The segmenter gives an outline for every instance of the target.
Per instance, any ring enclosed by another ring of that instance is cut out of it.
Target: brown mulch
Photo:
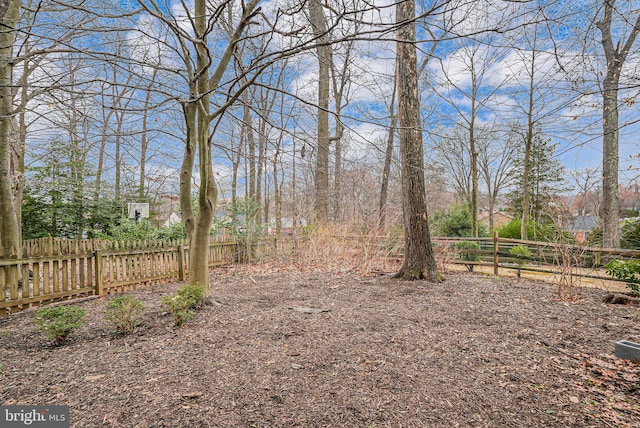
[[[374,277],[318,272],[276,271],[265,266],[216,270],[213,274],[217,304],[206,306],[189,323],[175,329],[172,317],[159,303],[160,297],[176,290],[178,283],[129,292],[145,304],[140,327],[128,337],[111,333],[101,316],[108,298],[79,303],[87,310],[86,322],[64,346],[54,347],[35,327],[32,312],[0,318],[0,400],[2,404],[69,404],[72,427],[471,427],[640,426],[640,365],[613,357],[615,340],[640,341],[640,310],[636,307],[602,303],[603,291],[583,288],[575,303],[558,301],[553,284],[461,273],[447,274],[445,283],[403,282],[387,275]]]

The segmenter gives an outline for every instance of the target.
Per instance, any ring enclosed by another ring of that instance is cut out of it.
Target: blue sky
[[[470,65],[481,69],[479,124],[506,128],[516,123],[524,124],[524,111],[528,97],[528,67],[535,51],[537,64],[534,83],[536,121],[544,134],[559,144],[557,155],[569,169],[599,167],[601,160],[601,108],[598,94],[599,76],[603,63],[596,33],[588,18],[595,13],[592,2],[577,2],[556,1],[548,11],[558,22],[536,28],[521,26],[523,22],[535,22],[535,10],[524,11],[521,3],[493,0],[457,1],[455,8],[428,18],[425,25],[419,29],[421,61],[433,45],[428,29],[439,37],[450,22],[455,22],[448,39],[440,42],[423,75],[422,99],[424,112],[425,144],[429,143],[429,131],[437,127],[451,127],[469,115],[471,79]],[[391,33],[374,40],[360,40],[351,56],[351,82],[348,89],[349,103],[343,111],[347,128],[345,157],[350,161],[379,166],[379,160],[389,124],[388,111],[393,82],[395,42]],[[314,108],[298,99],[312,102],[316,99],[317,61],[310,50],[289,61],[286,70],[276,68],[272,73],[287,72],[286,90],[296,97],[285,97],[284,108],[296,112],[295,122],[287,119],[288,132],[295,132],[299,150],[302,141],[313,141],[315,129]],[[155,89],[164,92],[154,95],[154,101],[159,102],[168,94],[186,96],[185,82],[179,76],[180,62],[174,51],[155,42],[151,36],[164,39],[162,27],[148,15],[142,15],[132,22],[125,43],[133,57],[161,58],[163,66],[179,72],[163,72]],[[150,118],[154,129],[148,163],[158,180],[175,181],[181,155],[183,127],[177,103],[168,103]],[[638,107],[634,101],[638,91],[638,64],[640,45],[638,40],[629,59],[624,84],[632,87],[622,91],[620,99],[628,99],[621,109],[620,154],[621,181],[635,176],[638,159],[631,158],[640,152],[638,139]],[[360,34],[393,24],[394,12],[391,1],[376,1],[376,8],[361,15]],[[135,176],[140,115],[130,111],[127,116],[126,149],[122,156],[128,170]],[[215,137],[215,143],[225,147],[232,146],[238,137],[237,126],[238,109],[231,109]],[[38,122],[32,128],[32,143],[40,146],[55,133],[50,123]],[[216,173],[227,190],[231,169],[228,155],[220,153],[216,159]],[[287,31],[306,25],[301,14],[281,19],[280,28]],[[279,34],[272,39],[271,51],[297,43],[298,39]],[[284,3],[278,0],[262,2],[263,13],[272,18]],[[291,166],[292,134],[285,134],[283,164]],[[177,17],[183,16],[181,2],[173,0],[166,5]],[[101,107],[97,101],[88,100],[86,110],[96,116]],[[219,37],[212,45],[214,56],[224,44],[225,35],[217,33]],[[345,53],[345,44],[335,46],[338,66]],[[335,28],[344,32],[353,30],[354,23],[341,23]],[[56,105],[43,107],[51,117],[56,116]],[[138,77],[144,80],[150,71],[137,67]],[[633,2],[624,2],[630,13],[638,11]],[[453,38],[455,34],[475,34],[473,38]],[[188,21],[178,18],[178,24],[188,30]],[[497,28],[514,30],[505,32],[481,31]],[[279,136],[274,128],[268,137],[273,140]],[[619,27],[617,36],[625,36],[625,27]],[[94,143],[98,133],[94,128],[91,133]],[[309,28],[299,34],[309,38]],[[107,144],[113,148],[114,140],[111,136]],[[475,52],[473,61],[469,61],[469,52]],[[422,11],[435,2],[427,2]],[[59,67],[53,60],[52,67]]]

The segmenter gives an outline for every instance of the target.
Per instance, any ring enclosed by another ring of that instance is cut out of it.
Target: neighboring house
[[[167,220],[164,222],[163,227],[167,227],[181,222],[181,218],[180,217],[177,213],[173,212],[169,215],[169,216]]]
[[[569,223],[564,229],[572,233],[577,243],[583,243],[588,237],[591,232],[599,226],[599,217],[595,216],[577,216],[571,219]]]
[[[494,211],[493,216],[494,226],[494,230],[513,220],[513,217],[501,211]],[[478,215],[478,222],[486,227],[487,231],[491,231],[489,223],[489,211],[481,211]]]

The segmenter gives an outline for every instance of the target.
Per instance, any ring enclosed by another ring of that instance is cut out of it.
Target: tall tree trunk
[[[329,71],[332,58],[332,52],[331,47],[328,43],[330,37],[328,33],[327,24],[322,5],[319,0],[310,0],[308,4],[311,25],[318,44],[316,48],[318,59],[318,99],[317,122],[317,144],[315,182],[315,209],[316,219],[319,224],[326,224],[328,220],[329,188],[329,152],[330,147],[329,124],[330,75]]]
[[[191,247],[189,265],[189,284],[202,286],[207,299],[212,298],[208,262],[210,235],[210,231],[217,200],[217,189],[213,174],[211,156],[210,121],[209,117],[210,105],[210,92],[209,79],[207,71],[211,63],[205,43],[207,31],[207,15],[206,0],[195,0],[195,34],[197,39],[196,46],[196,87],[199,98],[196,102],[195,114],[196,134],[196,148],[198,152],[200,183],[198,197],[198,210],[191,238]]]
[[[0,18],[0,55],[3,59],[0,63],[0,219],[0,258],[7,259],[18,258],[21,254],[18,218],[13,193],[11,171],[11,148],[15,144],[17,136],[15,130],[13,100],[13,62],[9,60],[13,58],[13,46],[21,2],[17,0],[9,0]],[[17,268],[7,267],[0,271],[0,292],[5,293],[4,284],[17,281]]]
[[[282,132],[280,136],[275,144],[275,150],[273,158],[273,172],[274,194],[275,227],[275,233],[277,237],[281,234],[282,220],[281,182],[279,179],[279,174],[278,164],[280,161],[280,152],[282,140]]]
[[[523,175],[521,228],[520,235],[522,240],[528,240],[528,228],[531,210],[531,194],[529,180],[531,172],[531,151],[533,146],[534,130],[533,112],[534,106],[534,93],[535,62],[536,56],[534,43],[534,49],[532,52],[532,58],[530,72],[528,108],[527,113],[527,129],[525,139],[525,148],[523,160]]]
[[[263,179],[265,164],[266,137],[264,133],[266,128],[266,118],[261,118],[258,147],[258,155],[256,175],[256,196],[255,194],[256,209],[254,215],[256,224],[261,224],[262,220],[263,206],[265,211],[267,211],[266,217],[268,215],[268,210],[267,203],[268,205],[266,190],[267,184],[266,176],[264,182],[264,198],[263,195]],[[268,218],[264,220],[268,222]]]
[[[253,130],[253,124],[250,107],[249,91],[245,91],[242,96],[243,102],[243,120],[242,127],[244,136],[244,140],[247,145],[246,153],[247,153],[249,164],[248,189],[248,196],[251,198],[255,198],[256,190],[256,160],[255,151],[256,145]]]
[[[114,184],[115,188],[114,192],[114,196],[116,200],[120,200],[121,194],[121,180],[122,170],[121,166],[122,158],[121,151],[122,129],[124,121],[124,112],[116,112],[115,116],[117,121],[115,140],[115,182]]]
[[[68,126],[69,141],[71,148],[69,153],[70,173],[70,179],[72,184],[71,197],[71,205],[73,208],[73,214],[74,220],[73,225],[74,229],[73,232],[75,239],[81,239],[84,229],[84,161],[85,157],[82,154],[79,132],[79,119],[77,103],[77,98],[72,94],[70,101],[70,106],[71,114]],[[69,63],[69,83],[72,93],[76,93],[76,77],[74,64],[70,58]]]
[[[292,176],[291,189],[292,187],[291,196],[292,199],[291,204],[292,227],[294,235],[297,232],[297,182],[296,159],[297,155],[296,148],[296,144],[295,131],[292,140],[292,154],[293,152],[292,161]]]
[[[494,213],[495,201],[496,199],[492,197],[491,196],[488,205],[489,212],[488,216],[489,232],[492,232],[494,229]]]
[[[618,248],[620,244],[619,219],[618,167],[619,161],[619,138],[618,96],[620,76],[622,68],[627,57],[640,30],[640,13],[636,19],[633,27],[626,41],[618,41],[615,45],[612,36],[611,27],[616,0],[603,0],[604,18],[596,24],[600,31],[602,36],[601,42],[607,63],[606,73],[603,83],[603,202],[603,247],[608,248]]]
[[[477,93],[476,73],[475,72],[474,64],[472,61],[472,86],[471,109],[471,116],[469,124],[469,145],[471,160],[471,202],[470,206],[472,226],[472,237],[478,237],[478,153],[475,138],[475,132]]]
[[[104,164],[106,144],[108,139],[109,126],[111,117],[115,112],[114,108],[109,108],[106,115],[103,114],[103,118],[102,129],[101,127],[100,145],[96,170],[96,174],[94,196],[94,201],[97,202],[100,196],[102,181],[102,176],[104,169]],[[105,94],[101,93],[102,105],[106,105]],[[104,114],[105,109],[101,110]]]
[[[140,167],[138,190],[138,196],[142,201],[146,196],[146,188],[145,184],[146,174],[146,159],[148,147],[148,117],[150,105],[152,91],[158,71],[158,69],[154,68],[150,82],[146,90],[145,99],[143,107],[143,113],[141,135]]]
[[[612,79],[608,72],[603,85],[603,192],[603,248],[618,248],[620,244],[619,221],[619,200],[618,177],[619,157],[618,128],[619,124],[618,111],[618,93],[619,83],[615,77]]]
[[[402,158],[402,192],[405,239],[405,262],[395,277],[409,280],[424,279],[437,283],[443,279],[438,272],[431,244],[426,203],[426,196],[419,97],[417,67],[415,9],[415,0],[405,0],[396,4],[396,21],[399,26],[397,31],[398,91],[399,104],[398,111],[399,120],[400,150]]]
[[[210,115],[210,94],[220,84],[237,44],[255,11],[260,0],[252,0],[243,8],[242,15],[221,58],[210,77],[211,59],[206,45],[208,31],[207,0],[196,0],[194,9],[196,65],[194,72],[195,83],[192,87],[192,97],[186,105],[188,138],[193,144],[187,143],[187,145],[196,149],[198,153],[200,186],[198,196],[198,213],[193,224],[193,230],[190,234],[189,273],[189,283],[193,285],[201,285],[204,289],[205,301],[211,301],[213,292],[210,282],[208,261],[209,255],[210,233],[216,206],[218,194],[213,172],[212,145],[210,126],[212,119]],[[181,207],[185,207],[190,202],[190,175],[189,178],[189,193],[186,195],[187,186],[181,181]],[[183,158],[183,171],[185,168],[185,163]]]
[[[20,102],[20,109],[18,115],[18,137],[15,150],[12,150],[14,158],[14,169],[13,176],[15,192],[14,201],[14,205],[16,208],[17,224],[19,229],[18,234],[20,242],[20,247],[22,247],[22,203],[24,195],[24,189],[26,181],[25,170],[25,155],[27,134],[26,109],[29,97],[27,91],[30,72],[28,54],[23,63],[23,67],[21,79]],[[23,46],[24,52],[28,53],[30,50],[29,42],[25,40]]]
[[[397,77],[397,61],[396,63],[396,72],[394,75],[393,89],[389,109],[391,121],[388,133],[387,144],[385,154],[385,159],[383,168],[379,206],[379,218],[378,222],[379,228],[384,229],[386,221],[386,210],[390,173],[393,154],[394,140],[396,129],[397,116],[394,110],[396,99]]]
[[[330,138],[330,143],[334,142],[335,146],[334,157],[334,175],[333,198],[333,218],[337,221],[344,221],[344,216],[342,211],[343,201],[342,179],[343,171],[343,143],[342,139],[344,132],[344,125],[341,118],[341,113],[344,107],[348,104],[348,100],[345,101],[345,93],[350,82],[350,77],[349,70],[353,48],[355,41],[351,40],[345,46],[345,54],[340,71],[333,60],[333,47],[330,48],[331,61],[329,65],[330,66],[331,80],[333,87],[335,110],[335,131],[334,136]]]
[[[333,218],[340,223],[343,219],[342,206],[343,206],[342,195],[342,139],[338,138],[334,140],[335,149],[334,158],[334,173],[333,206]],[[336,127],[342,127],[342,123],[338,123]]]
[[[232,205],[236,206],[235,205],[237,201],[238,170],[242,159],[242,149],[244,145],[244,135],[241,131],[236,157],[232,161],[232,172],[231,195],[231,199]]]
[[[188,238],[191,242],[195,225],[194,213],[192,203],[192,177],[195,160],[195,155],[197,135],[197,125],[196,121],[197,117],[197,105],[193,102],[188,102],[183,107],[183,111],[186,127],[186,136],[185,147],[180,172],[180,206],[182,221],[185,227],[185,231]],[[195,89],[193,89],[191,96],[195,98]]]

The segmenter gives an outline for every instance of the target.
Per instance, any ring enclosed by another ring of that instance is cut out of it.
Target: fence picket
[[[33,276],[32,280],[33,288],[33,295],[38,297],[41,293],[40,288],[40,264],[41,263],[37,262],[33,264]]]
[[[85,240],[65,240],[48,237],[24,242],[22,259],[14,260],[0,260],[0,271],[6,271],[9,279],[4,293],[0,293],[0,316],[33,306],[37,306],[60,300],[70,300],[81,296],[109,294],[164,281],[185,280],[188,270],[189,248],[184,240],[164,241],[117,241],[113,242]],[[211,244],[209,261],[211,266],[234,262],[235,242],[215,242]]]

